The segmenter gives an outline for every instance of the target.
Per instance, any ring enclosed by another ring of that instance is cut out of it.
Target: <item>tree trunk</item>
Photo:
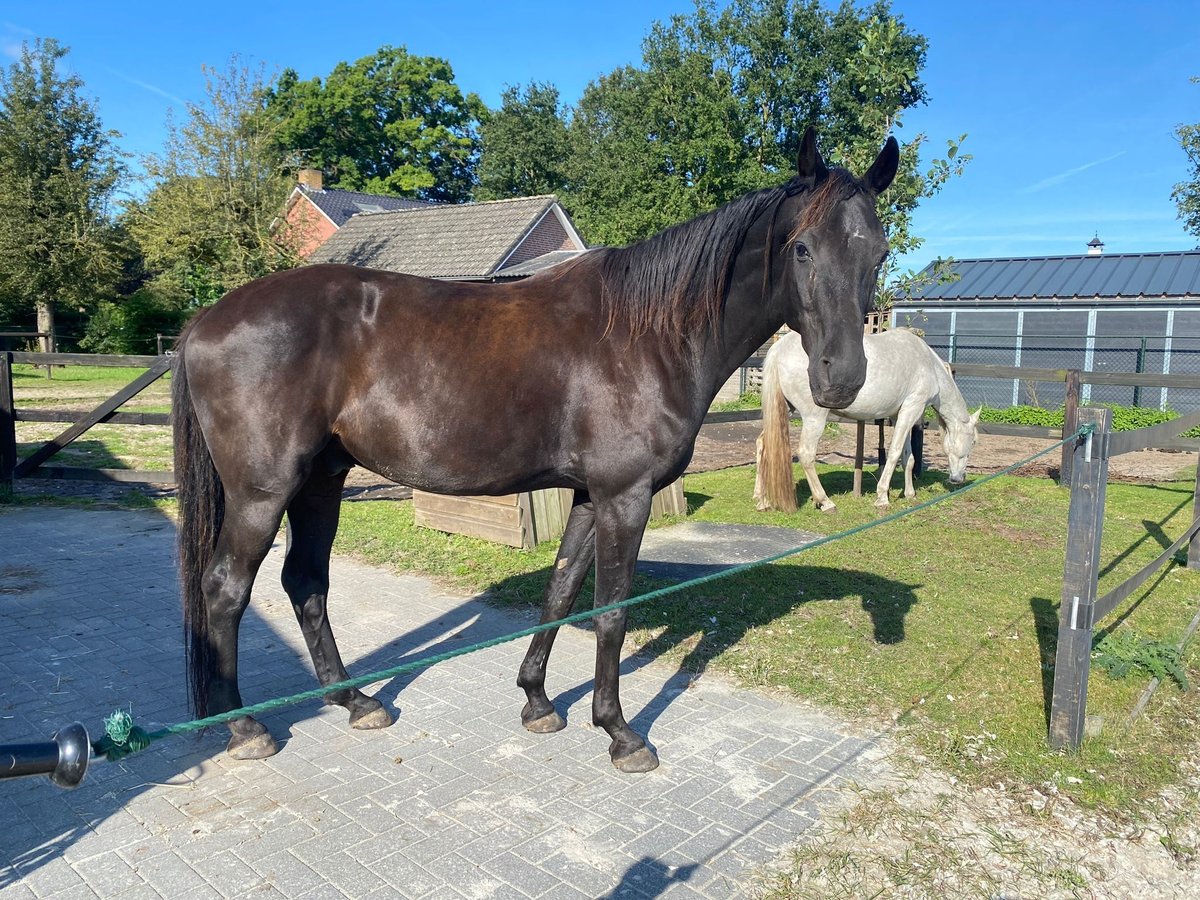
[[[37,317],[37,331],[42,334],[39,338],[39,348],[41,352],[50,353],[56,352],[55,317],[54,301],[50,300],[37,301],[36,307]]]
[[[36,303],[37,322],[37,330],[40,334],[38,341],[38,345],[41,352],[48,353],[56,352],[55,317],[54,300],[43,300]],[[54,368],[50,365],[46,365],[46,378],[52,378]]]

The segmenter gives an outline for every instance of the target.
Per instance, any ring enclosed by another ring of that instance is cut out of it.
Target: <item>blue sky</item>
[[[1200,122],[1200,85],[1188,81],[1200,73],[1200,39],[1196,2],[1012,2],[992,4],[894,1],[894,9],[931,42],[923,78],[931,102],[907,115],[897,136],[902,142],[923,131],[940,152],[946,138],[968,134],[964,149],[975,157],[964,174],[918,210],[914,230],[928,242],[905,262],[916,269],[937,255],[964,258],[1077,253],[1097,232],[1110,253],[1190,249],[1199,242],[1184,232],[1169,192],[1185,175],[1186,160],[1173,132],[1178,124]],[[201,65],[223,66],[234,53],[273,72],[290,65],[303,77],[324,76],[339,61],[359,58],[388,43],[450,60],[460,86],[496,106],[503,86],[537,80],[555,82],[567,103],[575,101],[589,81],[623,64],[639,62],[641,42],[653,21],[692,10],[691,0],[608,0],[603,4],[459,0],[453,4],[359,2],[353,13],[311,1],[191,4],[0,1],[0,62],[8,62],[26,38],[55,37],[72,49],[67,62],[97,101],[104,125],[122,132],[121,147],[136,155],[156,151],[164,139],[167,110],[204,97]]]

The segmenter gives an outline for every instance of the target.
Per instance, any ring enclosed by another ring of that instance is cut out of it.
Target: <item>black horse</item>
[[[761,190],[627,248],[594,250],[529,280],[499,285],[443,282],[350,266],[314,265],[265,277],[235,290],[191,321],[178,345],[173,377],[176,468],[180,501],[180,562],[192,703],[200,717],[241,707],[237,678],[238,629],[257,572],[286,513],[289,541],[282,575],[322,685],[348,679],[326,616],[329,562],[347,470],[360,464],[396,482],[437,493],[498,495],[552,487],[573,488],[574,501],[545,600],[543,622],[567,615],[594,560],[596,606],[627,598],[652,495],[684,472],[710,401],[730,374],[784,322],[803,335],[813,394],[820,404],[837,409],[851,402],[866,377],[861,328],[888,247],[873,202],[896,175],[899,146],[890,138],[864,178],[824,166],[811,128],[802,140],[796,176],[781,187]],[[655,755],[626,723],[618,697],[618,668],[627,615],[622,610],[598,616],[593,721],[609,733],[611,761],[623,772],[647,771],[658,765]],[[555,632],[535,636],[517,677],[528,698],[521,719],[531,732],[552,732],[565,726],[543,688]],[[278,750],[266,728],[249,716],[230,721],[229,755],[240,759],[265,757]],[[394,721],[381,703],[355,689],[330,692],[326,701],[346,706],[355,728],[384,728]]]

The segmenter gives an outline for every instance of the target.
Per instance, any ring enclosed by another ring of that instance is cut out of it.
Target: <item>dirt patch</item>
[[[760,429],[758,421],[704,426],[696,442],[696,451],[687,472],[699,472],[754,463],[755,441]],[[1110,480],[1161,482],[1193,477],[1197,459],[1197,453],[1172,451],[1144,450],[1110,459]],[[982,434],[969,460],[969,471],[980,474],[996,472],[1053,446],[1054,440]],[[818,445],[818,461],[831,465],[850,466],[854,464],[856,436],[854,425],[841,425],[836,434],[827,434]],[[1056,449],[1017,471],[1021,476],[1058,477],[1062,451]],[[941,445],[941,433],[930,431],[926,437],[924,460],[927,468],[945,471],[948,464]],[[872,469],[878,466],[878,429],[872,426],[867,429],[864,466]],[[885,442],[890,441],[891,429],[885,427]],[[798,431],[793,429],[792,440],[798,440]]]
[[[796,849],[780,881],[763,893],[772,900],[796,900],[862,897],[924,897],[1171,898],[1200,896],[1196,851],[1200,832],[1194,817],[1196,773],[1191,763],[1183,786],[1164,792],[1138,822],[1120,821],[1085,810],[1068,800],[1054,784],[969,786],[884,739],[866,774],[853,786],[840,790],[831,810]]]
[[[697,439],[693,458],[686,471],[695,473],[754,463],[755,442],[761,427],[759,422],[738,422],[703,426]],[[1193,478],[1198,454],[1189,452],[1146,450],[1119,456],[1110,460],[1110,481],[1160,482]],[[82,498],[101,504],[119,503],[134,490],[155,498],[174,495],[173,488],[33,479],[18,481],[15,489],[19,496],[54,496]],[[981,436],[970,458],[969,471],[978,474],[994,473],[1050,447],[1055,441],[986,434]],[[411,491],[365,469],[354,468],[347,479],[344,497],[348,500],[403,500],[411,498]],[[827,434],[818,445],[818,460],[831,465],[853,466],[855,450],[855,428],[845,424],[835,433]],[[1062,454],[1056,450],[1017,471],[1021,476],[1057,478]],[[945,472],[947,463],[938,431],[927,434],[924,457],[926,467]],[[864,466],[873,472],[878,466],[877,430],[873,425],[867,431]],[[885,441],[890,439],[891,429],[885,427]],[[799,437],[793,429],[793,442]]]
[[[41,573],[35,568],[9,565],[0,567],[0,595],[16,595],[28,593],[39,589],[45,586],[36,578]]]

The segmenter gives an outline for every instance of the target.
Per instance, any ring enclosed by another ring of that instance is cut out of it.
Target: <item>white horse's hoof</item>
[[[887,508],[891,505],[887,498],[880,498],[875,501],[874,506],[877,508]]]
[[[836,512],[837,506],[832,502],[827,502],[823,504],[819,504],[819,510],[824,513],[831,513]]]

